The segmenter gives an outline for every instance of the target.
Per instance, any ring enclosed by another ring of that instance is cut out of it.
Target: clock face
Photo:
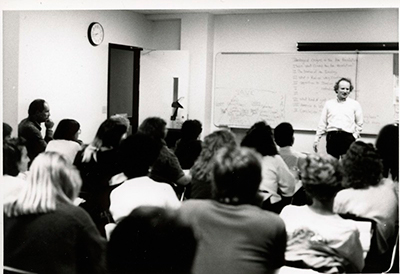
[[[88,30],[88,36],[89,40],[92,45],[97,46],[101,44],[104,38],[104,30],[101,24],[96,22],[92,23],[91,23]]]

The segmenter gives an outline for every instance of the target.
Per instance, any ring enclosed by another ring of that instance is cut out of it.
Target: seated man
[[[339,215],[333,212],[333,204],[336,194],[341,188],[342,174],[337,159],[329,155],[323,157],[316,155],[308,155],[301,169],[301,173],[303,186],[307,194],[312,200],[312,205],[295,206],[291,205],[284,207],[280,215],[285,222],[288,238],[287,247],[285,255],[286,265],[294,267],[312,269],[319,272],[326,273],[359,273],[362,269],[364,265],[363,251],[358,230],[355,223],[351,220],[342,219]]]
[[[44,152],[48,142],[53,139],[53,130],[54,122],[50,118],[50,109],[48,104],[45,100],[41,99],[35,99],[29,106],[28,113],[28,117],[24,119],[19,123],[18,128],[18,137],[23,137],[26,141],[26,146],[28,151],[28,155],[31,161],[35,160],[34,159],[39,153]],[[41,133],[41,123],[44,123],[46,128],[46,133],[44,139]]]
[[[254,274],[261,273],[273,273],[283,265],[286,245],[286,233],[283,221],[274,213],[265,211],[258,207],[251,205],[254,201],[261,181],[261,159],[253,150],[246,148],[222,148],[215,157],[215,162],[212,170],[213,200],[198,200],[194,199],[184,201],[179,211],[183,220],[193,228],[198,245],[197,252],[193,268],[193,273],[250,273]]]

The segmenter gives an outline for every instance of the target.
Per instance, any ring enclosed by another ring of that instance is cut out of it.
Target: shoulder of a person
[[[281,155],[277,154],[272,156],[271,155],[272,162],[276,163],[278,165],[282,165],[282,164],[286,165],[286,164],[283,159]]]
[[[307,205],[300,206],[292,205],[288,205],[284,207],[279,215],[283,220],[301,218],[301,215],[307,214],[310,212]]]
[[[335,97],[334,99],[330,99],[325,102],[325,106],[326,105],[336,104],[337,103],[337,99]]]
[[[77,223],[91,223],[91,218],[89,214],[82,208],[81,207],[66,203],[67,202],[63,202],[61,203],[57,203],[57,206],[56,213],[62,215],[64,220],[67,221],[74,221]]]
[[[202,209],[207,207],[207,208],[212,206],[211,203],[213,203],[209,200],[205,199],[189,199],[182,202],[181,207],[183,210],[190,209],[195,210],[202,211]]]

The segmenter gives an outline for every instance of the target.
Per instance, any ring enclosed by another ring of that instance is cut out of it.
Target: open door
[[[151,116],[157,116],[163,118],[167,123],[167,128],[180,128],[183,121],[187,119],[188,108],[189,70],[189,52],[177,50],[155,51],[149,51],[143,50],[141,55],[140,66],[140,85],[139,108],[139,122]],[[179,99],[179,104],[184,108],[178,108],[175,121],[170,119],[174,114],[176,109],[172,107],[172,103]]]
[[[126,115],[130,121],[132,132],[136,132],[138,125],[139,101],[139,88],[140,54],[142,49],[137,47],[114,44],[109,44],[109,54],[108,77],[108,104],[107,117],[117,114]]]

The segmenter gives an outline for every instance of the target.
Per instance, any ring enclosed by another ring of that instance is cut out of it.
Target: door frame
[[[130,122],[132,133],[136,132],[138,127],[139,113],[139,95],[140,73],[140,59],[142,48],[132,46],[117,44],[109,43],[108,56],[108,71],[107,94],[107,118],[110,118],[111,115],[110,110],[110,100],[111,94],[110,85],[110,81],[111,61],[110,63],[111,53],[112,49],[118,49],[123,50],[132,51],[134,55],[132,67],[133,65],[133,87],[132,91],[133,95],[132,110],[132,116],[128,118]]]

